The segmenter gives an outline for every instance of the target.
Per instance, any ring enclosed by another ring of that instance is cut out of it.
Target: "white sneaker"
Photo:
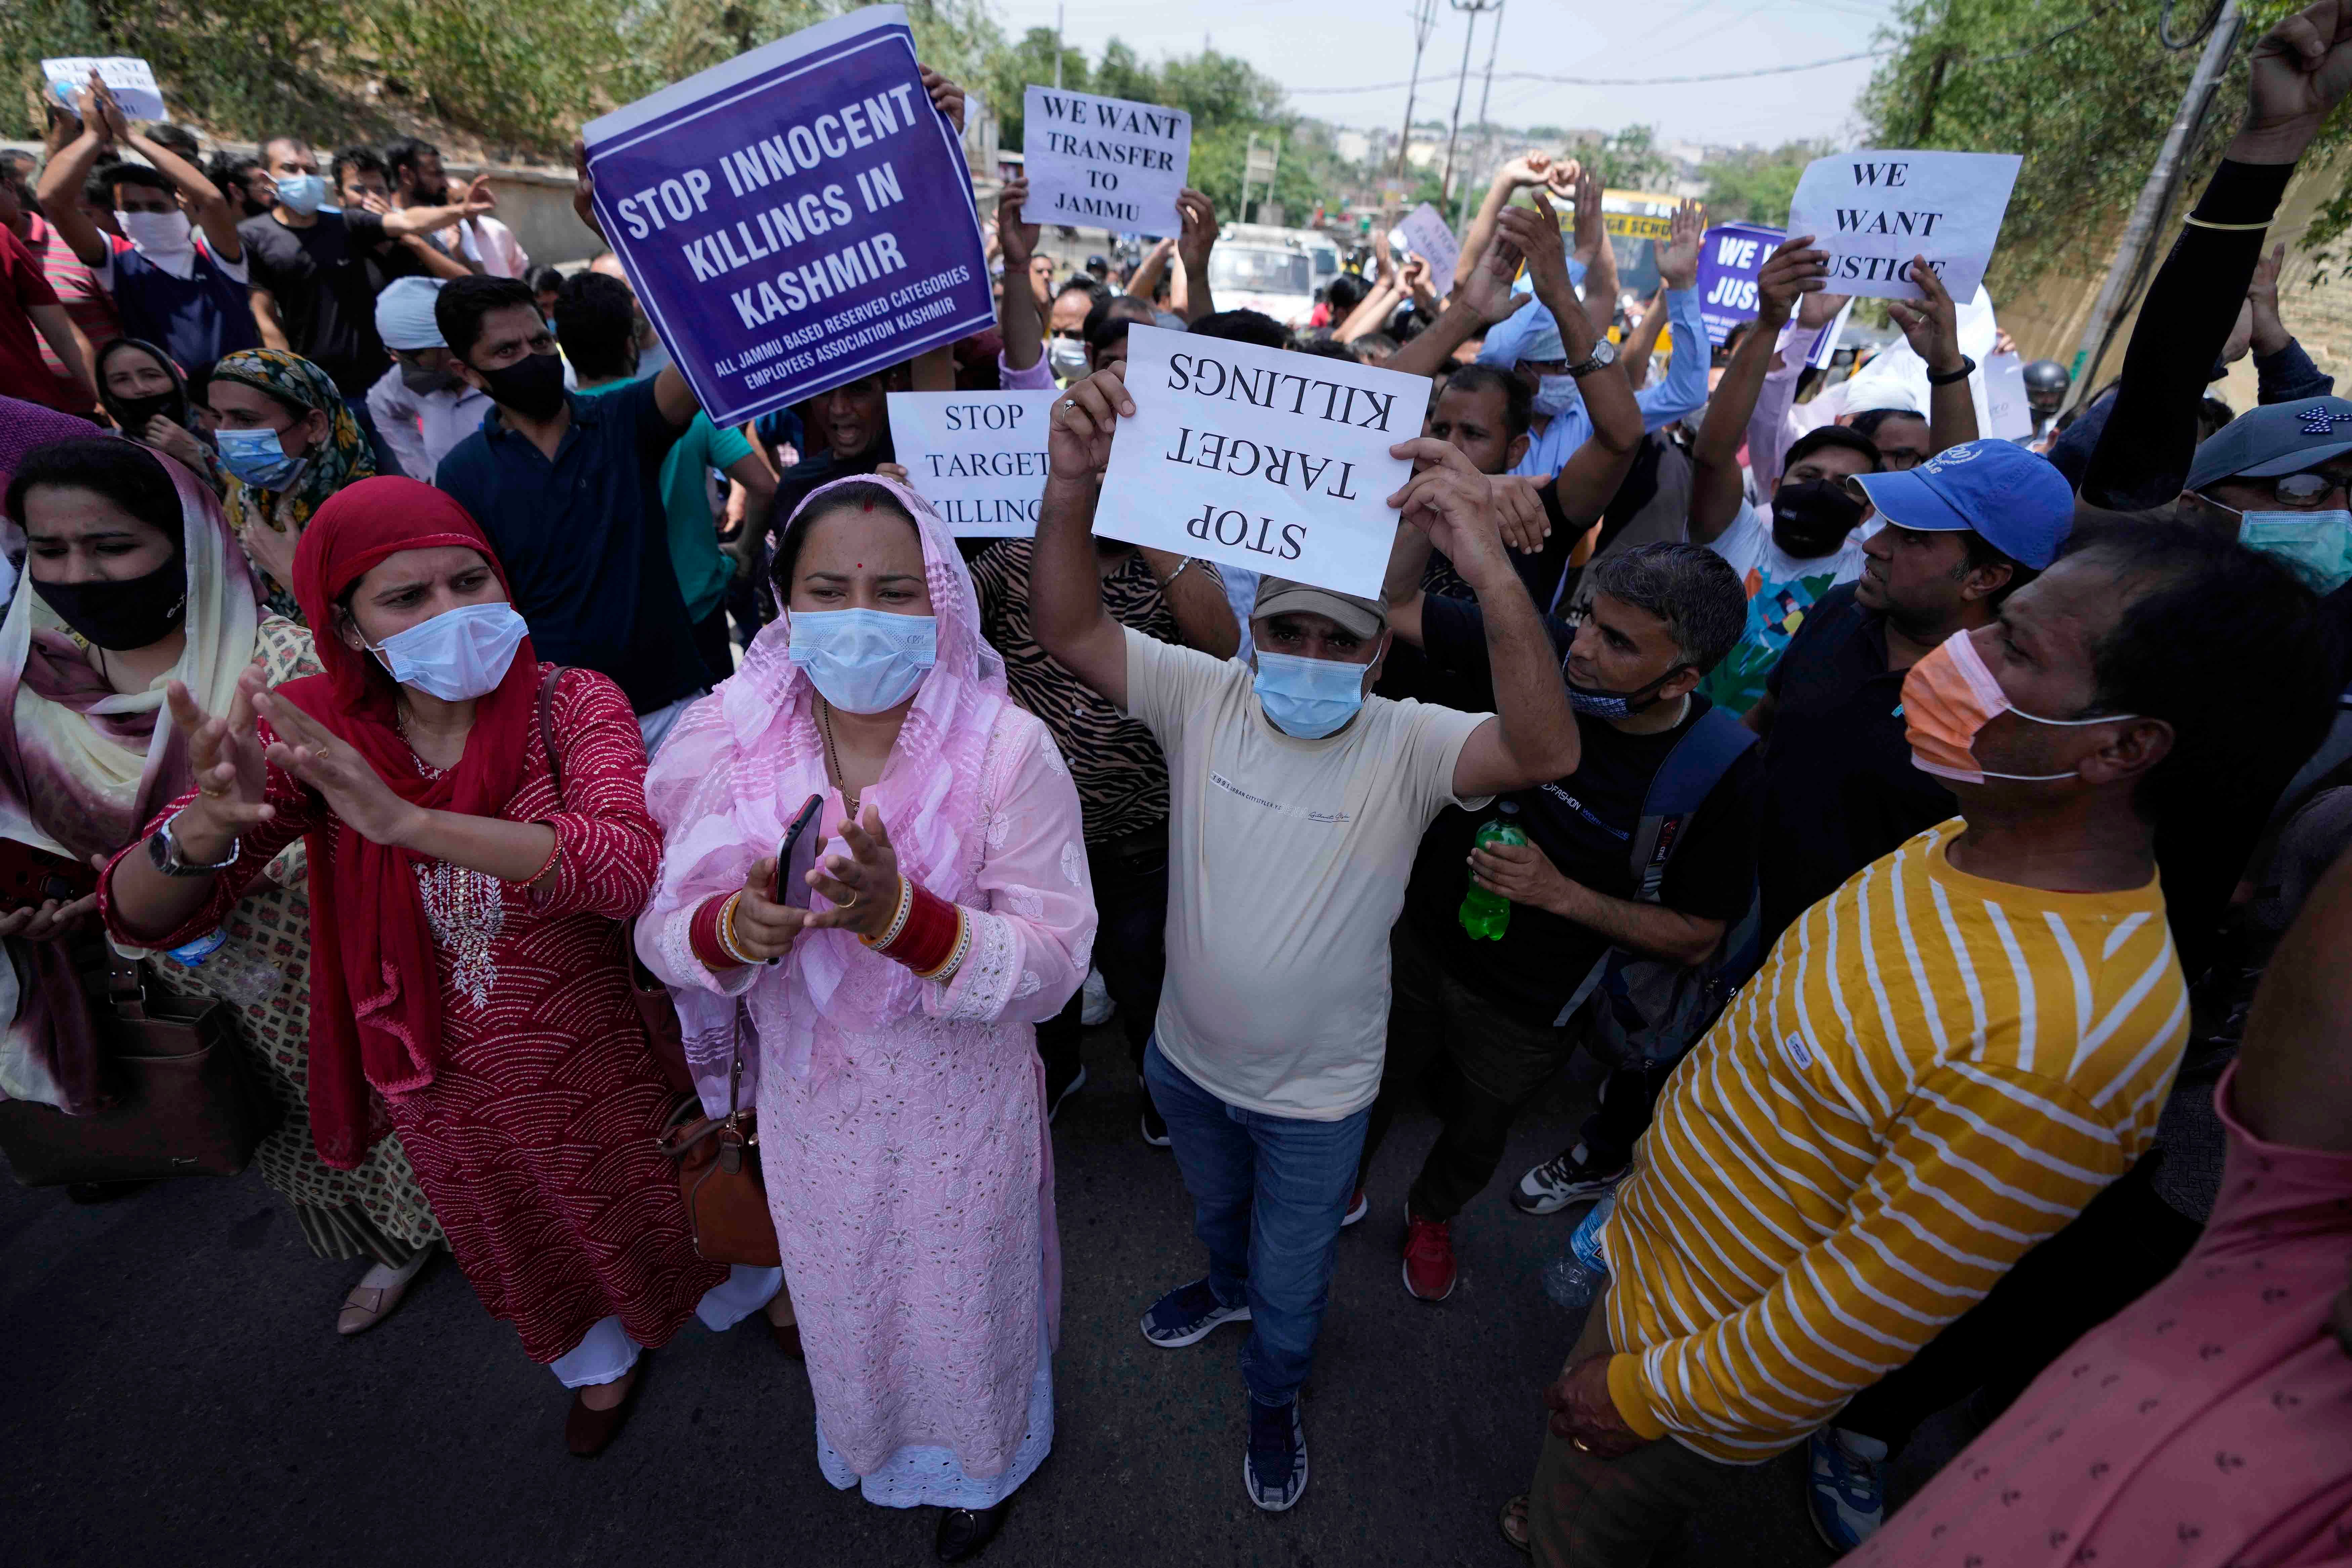
[[[1108,995],[1106,984],[1098,970],[1090,969],[1082,986],[1081,1023],[1083,1026],[1093,1027],[1107,1022],[1115,1015],[1116,1005]]]

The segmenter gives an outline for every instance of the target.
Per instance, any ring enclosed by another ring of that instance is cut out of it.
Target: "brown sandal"
[[[1523,1554],[1533,1554],[1528,1526],[1529,1510],[1529,1494],[1521,1494],[1507,1500],[1497,1518],[1498,1527],[1505,1540]]]

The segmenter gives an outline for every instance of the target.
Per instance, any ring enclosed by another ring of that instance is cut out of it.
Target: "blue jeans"
[[[1231,1305],[1246,1299],[1252,1312],[1252,1331],[1241,1352],[1242,1374],[1253,1396],[1268,1405],[1289,1402],[1307,1378],[1328,1300],[1336,1244],[1351,1192],[1370,1110],[1327,1121],[1275,1116],[1232,1106],[1200,1087],[1164,1058],[1154,1039],[1147,1051],[1142,1072],[1154,1102],[1167,1124],[1175,1158],[1195,1208],[1195,1231],[1209,1253],[1209,1284],[1221,1303]]]

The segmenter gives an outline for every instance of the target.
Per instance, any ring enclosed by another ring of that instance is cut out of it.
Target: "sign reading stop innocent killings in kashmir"
[[[1032,85],[1024,92],[1025,175],[1031,187],[1024,213],[1026,221],[1095,226],[1156,237],[1178,235],[1182,227],[1175,202],[1188,177],[1192,122],[1187,110]]]
[[[2021,159],[2019,155],[1936,152],[1866,150],[1822,158],[1806,166],[1792,200],[1788,233],[1813,236],[1813,247],[1829,253],[1827,290],[1851,296],[1917,300],[1924,296],[1908,274],[1916,258],[1923,255],[1956,301],[1973,299],[1990,258]]]
[[[1419,436],[1429,389],[1428,379],[1329,359],[1138,325],[1130,328],[1125,384],[1138,412],[1118,423],[1094,526],[1101,535],[1370,597],[1378,596],[1395,535],[1397,514],[1384,503],[1410,477],[1410,460],[1389,456],[1389,447]]]
[[[959,139],[924,91],[902,8],[890,5],[857,10],[738,57],[586,126],[584,135],[599,217],[648,316],[715,425],[736,425],[987,328],[994,319],[983,249]]]
[[[896,460],[907,468],[912,487],[934,506],[956,535],[965,537],[1032,537],[1035,531],[1047,472],[1048,417],[1059,394],[1051,389],[984,393],[891,393],[888,398],[888,414]]]

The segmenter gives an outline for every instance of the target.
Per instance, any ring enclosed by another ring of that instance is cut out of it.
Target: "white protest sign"
[[[1410,477],[1410,460],[1390,457],[1390,446],[1419,436],[1429,391],[1428,378],[1234,342],[1202,338],[1139,324],[1130,327],[1125,384],[1138,412],[1118,423],[1096,518],[1097,533],[1369,597],[1379,595],[1398,517],[1384,502]]]
[[[1026,221],[1092,226],[1156,237],[1178,235],[1182,227],[1175,203],[1188,178],[1192,118],[1182,110],[1033,85],[1025,88],[1024,171],[1031,189],[1023,213]]]
[[[1982,365],[1982,379],[1989,418],[1987,434],[1994,438],[2016,441],[2031,438],[2033,429],[2033,416],[2027,399],[2021,356],[2014,353],[1996,353],[1987,357]]]
[[[1918,300],[1922,293],[1907,276],[1913,259],[1923,254],[1955,300],[1974,295],[1990,258],[2021,159],[2019,155],[1935,152],[1864,150],[1815,160],[1804,170],[1792,200],[1788,232],[1812,236],[1814,247],[1829,252],[1828,289],[1864,297]]]
[[[76,93],[85,87],[94,68],[129,120],[163,121],[167,117],[160,89],[149,63],[139,58],[44,58],[41,66],[50,91],[63,108],[73,110]]]
[[[888,415],[896,460],[908,470],[911,487],[931,502],[956,535],[965,537],[1033,537],[1047,476],[1048,416],[1059,394],[1050,388],[1040,391],[889,394]]]
[[[1853,300],[1850,297],[1831,322],[1821,330],[1808,356],[1808,363],[1812,367],[1824,369],[1829,366],[1839,345],[1853,309]]]
[[[1433,290],[1441,300],[1452,291],[1459,254],[1459,245],[1442,215],[1431,205],[1424,202],[1405,216],[1390,236],[1391,244],[1422,258],[1429,266]]]

